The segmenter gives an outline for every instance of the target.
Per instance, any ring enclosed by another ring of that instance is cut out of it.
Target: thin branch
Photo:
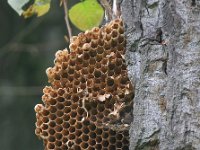
[[[106,0],[100,0],[101,5],[104,7],[108,20],[108,21],[112,20],[112,17],[113,13],[110,5],[108,1]]]
[[[120,4],[119,0],[113,0],[113,17],[115,18],[119,18],[121,15]]]
[[[68,0],[63,0],[63,3],[65,15],[65,20],[68,32],[69,38],[70,40],[72,36],[72,31],[69,23],[68,14],[67,1]]]

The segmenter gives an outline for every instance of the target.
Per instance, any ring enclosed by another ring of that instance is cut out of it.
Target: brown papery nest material
[[[46,86],[43,90],[44,94],[42,97],[43,104],[38,104],[35,106],[36,116],[37,119],[35,132],[37,136],[43,140],[45,149],[60,150],[117,150],[129,150],[129,127],[132,116],[132,109],[134,92],[134,88],[129,79],[124,57],[125,51],[125,41],[123,23],[121,19],[115,19],[101,28],[96,27],[91,30],[84,33],[80,33],[77,37],[72,38],[70,46],[70,54],[67,49],[57,51],[54,62],[55,66],[51,68],[48,68],[46,72],[51,86]]]

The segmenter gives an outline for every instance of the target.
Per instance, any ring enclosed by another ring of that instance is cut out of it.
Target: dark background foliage
[[[8,5],[6,0],[3,0],[0,4],[0,120],[0,130],[1,128],[0,140],[1,150],[43,150],[42,141],[37,138],[35,134],[35,116],[34,107],[37,103],[41,103],[42,90],[45,85],[48,85],[45,71],[47,67],[52,66],[55,52],[68,46],[64,38],[67,33],[64,18],[63,8],[59,6],[59,1],[52,1],[50,12],[46,15],[40,18],[34,17],[27,19],[21,17]],[[78,1],[71,0],[69,6],[69,7]],[[76,35],[79,31],[73,28],[73,34]]]

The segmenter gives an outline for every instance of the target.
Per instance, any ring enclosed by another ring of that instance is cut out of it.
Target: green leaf
[[[102,21],[104,13],[104,11],[100,4],[96,1],[98,0],[85,0],[83,1],[78,3],[72,7],[69,11],[69,17],[72,23],[78,28],[83,31],[90,29],[96,26],[99,26]]]
[[[8,4],[20,15],[21,15],[23,11],[22,7],[27,3],[30,1],[28,0],[8,0]]]
[[[38,18],[39,17],[45,14],[49,11],[50,7],[50,4],[51,0],[35,0],[34,4],[30,6],[29,7],[28,9],[23,12],[23,16],[26,18],[33,16],[35,14],[37,14]]]

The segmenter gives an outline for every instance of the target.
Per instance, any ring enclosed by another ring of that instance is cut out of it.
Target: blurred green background
[[[67,34],[66,26],[64,20],[64,13],[63,8],[59,6],[59,0],[52,1],[50,12],[41,18],[33,17],[29,19],[25,19],[21,17],[8,5],[6,0],[0,1],[0,127],[1,131],[0,136],[0,150],[43,150],[43,145],[42,141],[38,139],[34,132],[35,128],[35,117],[34,106],[39,103],[41,103],[42,90],[45,85],[48,85],[45,71],[48,66],[53,66],[54,55],[57,50],[62,49],[69,46],[68,45],[63,36]],[[70,7],[79,0],[71,0],[69,6]],[[76,35],[79,31],[72,27],[73,31],[73,35]]]

